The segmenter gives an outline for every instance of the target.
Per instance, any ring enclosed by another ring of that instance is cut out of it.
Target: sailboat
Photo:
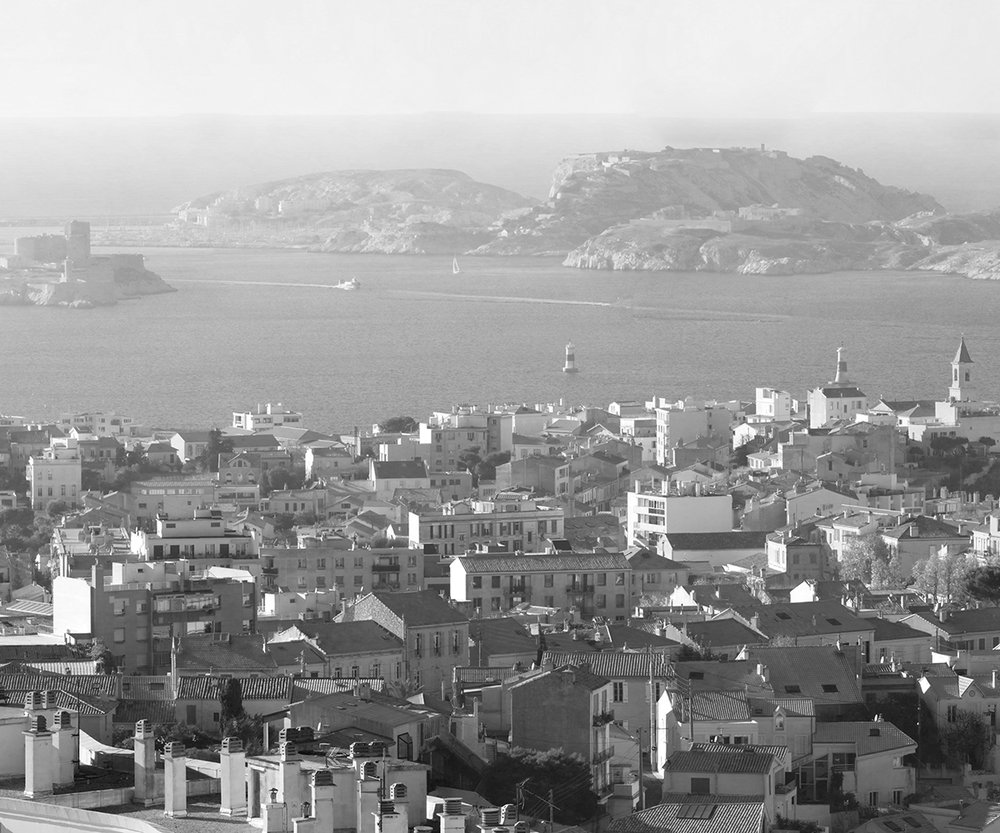
[[[455,276],[461,272],[456,256],[453,260],[452,268],[452,272]]]

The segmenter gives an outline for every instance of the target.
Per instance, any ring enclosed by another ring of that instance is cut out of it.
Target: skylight
[[[797,684],[790,685],[785,685],[785,692],[789,694],[797,693],[801,693],[801,687]]]
[[[681,819],[691,819],[706,820],[711,819],[718,805],[705,803],[706,804],[692,804],[682,805],[677,809],[676,818]]]
[[[834,693],[838,692],[838,688],[836,684],[822,684],[822,690],[827,693]]]
[[[791,616],[785,612],[777,612],[776,615],[777,618],[783,620],[790,620]]]
[[[827,618],[826,621],[830,624],[834,626],[841,626],[842,623],[837,619],[835,618]]]

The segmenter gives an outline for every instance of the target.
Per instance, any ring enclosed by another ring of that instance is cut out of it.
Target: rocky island
[[[540,203],[449,170],[338,171],[248,186],[193,199],[175,209],[176,220],[167,226],[135,228],[129,238],[116,231],[113,243],[297,248],[346,253],[524,255],[559,256],[566,266],[586,269],[731,272],[741,274],[794,274],[848,270],[910,269],[938,271],[1000,280],[1000,210],[961,215],[948,213],[933,197],[882,184],[863,172],[821,155],[800,159],[767,148],[668,148],[655,152],[631,151],[579,154],[558,164],[548,198]]]
[[[85,222],[73,221],[67,224],[65,236],[43,235],[16,239],[14,255],[0,257],[0,305],[30,305],[81,308],[114,305],[121,300],[176,291],[158,275],[146,269],[142,254],[117,254],[94,256],[90,250],[90,224]]]
[[[348,171],[327,172],[235,189],[194,199],[174,209],[179,221],[166,232],[166,241],[190,245],[293,247],[334,253],[457,254],[487,243],[494,234],[490,226],[509,211],[528,208],[531,200],[508,190],[478,182],[458,171],[432,169],[428,170]]]

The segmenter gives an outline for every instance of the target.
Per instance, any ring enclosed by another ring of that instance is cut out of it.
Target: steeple
[[[954,401],[969,401],[972,397],[971,366],[973,362],[965,342],[963,335],[951,365],[951,384],[949,388],[949,400]]]
[[[839,384],[848,383],[847,372],[847,363],[844,357],[844,349],[842,345],[837,350],[837,368],[834,383]]]

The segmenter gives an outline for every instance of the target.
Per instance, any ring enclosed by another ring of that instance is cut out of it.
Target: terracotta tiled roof
[[[653,831],[671,831],[675,833],[758,833],[767,826],[762,802],[750,796],[737,797],[704,795],[664,796],[664,802],[646,810],[612,820],[608,829],[610,833],[649,833]],[[706,809],[694,809],[699,806]]]
[[[550,661],[557,667],[567,665],[582,666],[587,665],[592,672],[600,676],[615,679],[630,677],[649,679],[651,663],[654,676],[662,675],[667,672],[668,660],[660,653],[604,651],[575,653],[547,651],[542,656],[543,663]]]
[[[275,676],[236,677],[240,684],[243,700],[276,700],[291,701],[292,678],[286,675],[273,675]],[[177,700],[218,700],[221,686],[225,678],[220,676],[200,676],[180,677],[177,682]]]
[[[726,752],[690,751],[677,751],[672,753],[665,765],[664,769],[672,772],[748,774],[762,774],[770,772],[774,763],[774,755],[764,754],[747,750],[743,747],[735,747],[743,751],[736,754]]]

